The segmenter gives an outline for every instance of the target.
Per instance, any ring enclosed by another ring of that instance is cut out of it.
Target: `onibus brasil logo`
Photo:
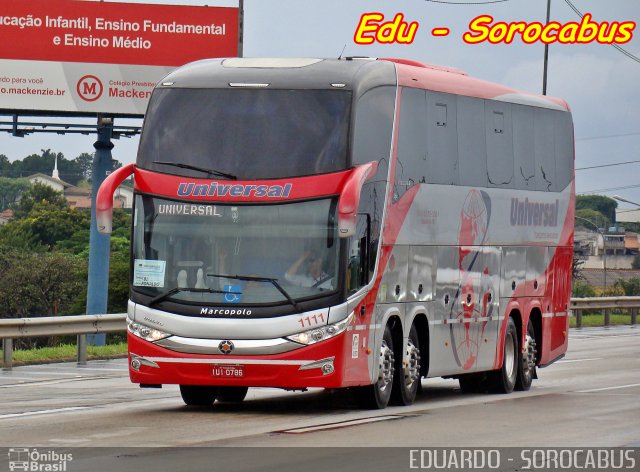
[[[67,472],[67,463],[73,460],[72,453],[60,453],[52,450],[40,451],[35,448],[10,448],[8,452],[9,468],[10,472],[17,471],[42,472]]]

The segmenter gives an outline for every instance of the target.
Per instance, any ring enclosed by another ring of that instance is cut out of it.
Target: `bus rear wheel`
[[[414,323],[411,328],[407,342],[406,356],[407,360],[407,365],[405,369],[403,366],[403,360],[402,356],[397,356],[395,370],[397,374],[394,377],[394,384],[392,392],[392,402],[397,405],[409,405],[413,403],[415,399],[421,383],[421,367],[420,344],[417,328]]]
[[[529,320],[523,348],[519,353],[518,364],[518,374],[515,386],[515,390],[528,391],[536,374],[537,351],[537,347],[535,339],[535,330],[532,321]]]
[[[356,388],[356,398],[358,403],[361,408],[372,409],[384,409],[389,402],[394,382],[395,361],[393,341],[391,331],[389,325],[385,329],[379,353],[378,379],[374,384]]]
[[[510,317],[506,328],[503,351],[503,357],[502,368],[496,371],[492,371],[489,375],[490,391],[494,393],[511,393],[515,386],[519,366],[518,361],[520,357],[519,352],[519,345],[517,331],[515,323],[512,317]]]
[[[486,383],[486,377],[484,373],[473,373],[469,374],[465,374],[458,377],[460,388],[463,393],[483,393],[487,390]]]
[[[198,406],[202,407],[207,406],[212,406],[216,399],[219,391],[219,387],[209,386],[180,385],[180,393],[185,404],[189,406]]]

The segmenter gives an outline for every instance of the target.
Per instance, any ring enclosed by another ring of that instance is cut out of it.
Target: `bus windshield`
[[[333,293],[338,288],[337,266],[339,243],[336,221],[337,203],[335,198],[293,203],[264,205],[228,205],[178,202],[137,194],[134,214],[132,290],[151,297],[150,305],[163,300],[193,304],[238,304],[242,305],[291,304],[298,300]]]
[[[139,149],[137,164],[140,168],[194,177],[203,177],[202,172],[193,169],[169,167],[153,161],[174,162],[211,169],[229,174],[243,180],[289,177],[333,172],[347,168],[347,147],[351,92],[338,90],[188,89],[166,89],[155,90],[149,105]]]

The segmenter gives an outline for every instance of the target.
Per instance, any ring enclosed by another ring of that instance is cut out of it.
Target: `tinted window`
[[[419,89],[406,88],[402,90],[398,139],[398,164],[396,170],[395,195],[400,198],[407,190],[417,183],[426,182],[427,176],[427,137],[425,131],[427,127],[426,100],[426,92]]]
[[[375,264],[382,225],[382,218],[387,186],[387,182],[394,120],[396,88],[383,86],[368,91],[359,98],[356,110],[352,152],[354,165],[362,164],[378,160],[377,174],[363,185],[358,213],[370,215],[371,222],[371,235],[370,246],[366,252],[371,262],[369,266],[370,270],[369,278],[372,274]],[[359,223],[364,221],[359,217]]]
[[[331,172],[347,168],[347,141],[351,93],[347,91],[324,90],[168,89],[158,89],[154,93],[148,108],[138,156],[138,165],[143,168],[203,178],[202,172],[152,163],[156,161],[179,162],[232,174],[241,179],[276,178]]]
[[[534,148],[536,171],[536,182],[537,190],[544,191],[557,191],[556,174],[555,143],[555,128],[554,111],[543,109],[534,109]]]
[[[456,97],[448,94],[427,92],[427,182],[441,184],[458,184],[458,150]]]
[[[457,101],[458,107],[458,140],[459,162],[459,174],[460,184],[465,186],[486,187],[488,183],[487,166],[486,134],[484,128],[484,117],[485,113],[484,100],[470,97],[459,96]]]
[[[573,125],[570,113],[555,112],[557,134],[555,142],[556,152],[556,162],[557,190],[561,191],[571,182],[573,174],[574,156],[574,144]]]
[[[514,188],[513,173],[514,161],[512,127],[511,104],[495,101],[486,100],[485,103],[485,121],[487,156],[487,169],[488,173],[489,187]]]
[[[536,190],[536,170],[534,154],[534,112],[533,108],[519,105],[513,105],[512,110],[513,127],[514,165],[514,175],[517,189]]]

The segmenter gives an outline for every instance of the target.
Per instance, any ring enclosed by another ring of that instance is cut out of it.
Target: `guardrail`
[[[576,327],[581,329],[583,311],[596,310],[603,310],[604,314],[604,326],[609,326],[611,310],[623,310],[629,312],[631,319],[630,321],[633,326],[637,323],[637,315],[640,308],[640,297],[606,297],[574,298],[571,299],[571,310],[576,318]]]
[[[92,334],[124,331],[126,327],[126,313],[120,314],[107,314],[70,316],[0,319],[0,337],[3,341],[3,360],[5,369],[11,369],[13,361],[13,339],[29,337],[66,335],[78,335],[77,356],[78,363],[83,364],[87,362],[87,353],[86,334]],[[627,310],[631,317],[630,321],[633,326],[637,323],[637,315],[640,308],[640,297],[595,297],[591,298],[571,298],[571,311],[576,315],[576,327],[581,328],[583,311],[592,310],[604,310],[604,326],[610,326],[610,310]]]
[[[126,330],[126,313],[120,314],[105,314],[28,318],[10,318],[0,319],[0,338],[2,338],[3,352],[3,361],[4,369],[11,369],[13,362],[13,339],[32,337],[66,335],[77,335],[77,362],[84,365],[87,361],[87,349],[86,334],[120,332]]]

